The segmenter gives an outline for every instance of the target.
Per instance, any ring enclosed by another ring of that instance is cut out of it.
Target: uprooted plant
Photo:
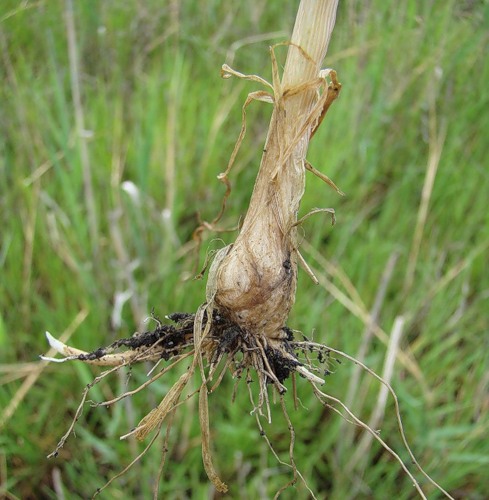
[[[320,403],[332,409],[367,430],[394,456],[411,479],[420,495],[425,496],[414,477],[399,457],[375,432],[362,422],[340,401],[321,391],[323,362],[332,352],[353,360],[347,355],[326,346],[306,340],[295,340],[293,331],[287,327],[287,319],[295,298],[299,263],[315,281],[315,277],[299,252],[297,228],[309,215],[327,211],[334,221],[334,210],[316,209],[298,220],[299,205],[304,192],[306,170],[310,171],[341,193],[333,182],[307,162],[306,157],[309,142],[341,89],[335,70],[320,70],[333,28],[337,1],[324,0],[319,2],[303,1],[300,6],[283,73],[280,79],[275,53],[271,48],[272,84],[255,75],[243,75],[224,64],[221,75],[226,78],[233,76],[262,84],[268,89],[250,93],[242,109],[242,129],[226,170],[218,178],[228,186],[224,202],[230,194],[228,176],[246,131],[246,108],[254,100],[272,103],[273,112],[260,167],[247,213],[235,242],[219,250],[215,255],[208,274],[205,301],[195,313],[174,313],[167,316],[174,324],[162,324],[156,317],[157,328],[115,342],[108,347],[86,352],[65,345],[48,334],[49,344],[66,357],[54,361],[77,360],[111,368],[100,375],[86,388],[72,424],[52,455],[56,455],[71,433],[81,413],[91,388],[109,374],[125,366],[144,361],[156,362],[151,378],[139,387],[114,399],[96,404],[107,406],[143,390],[184,360],[190,365],[161,401],[126,437],[134,435],[139,441],[154,433],[146,449],[129,466],[141,457],[158,436],[164,423],[170,428],[174,413],[186,399],[198,393],[203,462],[207,475],[219,492],[227,492],[227,487],[219,477],[213,465],[210,442],[208,394],[215,391],[228,371],[237,380],[257,375],[258,383],[255,391],[247,384],[253,411],[262,434],[268,440],[261,426],[261,416],[271,420],[270,399],[272,391],[277,394],[291,433],[290,461],[293,477],[284,488],[292,484],[299,478],[307,484],[295,465],[293,453],[294,431],[285,407],[286,388],[283,381],[298,374],[307,380]],[[196,373],[200,375],[200,384],[194,392],[184,392]],[[435,486],[448,495],[422,471],[407,445],[399,418],[400,432],[412,459],[419,469]],[[398,416],[397,399],[389,385],[394,398]],[[157,372],[160,361],[167,363]],[[167,429],[164,450],[169,435]]]

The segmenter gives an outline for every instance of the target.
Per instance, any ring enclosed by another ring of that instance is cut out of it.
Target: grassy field
[[[0,7],[0,493],[7,498],[86,498],[135,458],[146,444],[118,440],[160,401],[179,373],[163,378],[148,391],[107,409],[87,406],[75,430],[57,459],[45,459],[71,422],[84,387],[100,371],[81,364],[45,365],[36,356],[47,351],[46,330],[88,351],[145,328],[151,310],[161,317],[175,311],[194,311],[204,299],[204,282],[191,280],[198,266],[191,235],[201,219],[210,220],[218,213],[224,189],[215,178],[224,169],[240,129],[241,105],[256,84],[220,79],[220,65],[225,62],[242,72],[272,78],[268,46],[290,36],[298,1],[269,2],[93,0],[71,2],[2,0]],[[316,287],[302,271],[289,326],[360,359],[380,374],[385,373],[398,395],[405,429],[414,453],[427,472],[457,499],[485,499],[489,490],[489,216],[489,122],[488,1],[340,1],[337,22],[325,66],[336,68],[344,89],[311,143],[308,160],[337,183],[347,196],[341,197],[313,176],[309,177],[301,213],[317,207],[335,207],[338,222],[333,229],[321,214],[304,223],[303,253],[321,282]],[[306,381],[298,380],[300,407],[289,411],[296,430],[295,461],[318,498],[416,498],[413,486],[395,461],[364,433],[315,400]],[[269,498],[292,477],[289,468],[275,460],[258,430],[243,382],[232,404],[233,381],[229,377],[209,400],[216,467],[230,487],[230,498]],[[160,498],[216,498],[202,468],[196,400],[191,398],[178,412],[170,438],[171,447],[160,486]],[[384,401],[380,384],[349,362],[332,361],[325,391],[347,403],[355,413],[381,431],[381,436],[410,464],[397,429],[393,400]],[[247,209],[272,108],[257,102],[249,108],[249,130],[232,174],[233,191],[220,227],[233,228]],[[150,498],[162,454],[159,440],[146,456],[101,494],[101,498]],[[137,366],[96,386],[90,398],[104,401],[145,380],[148,367]],[[279,406],[274,406],[273,425],[262,423],[281,460],[288,462],[289,433]],[[206,251],[232,241],[236,232],[206,233],[197,261],[202,265]],[[285,491],[282,498],[309,498],[301,482]],[[418,474],[429,499],[441,496]],[[286,48],[277,50],[283,63]]]

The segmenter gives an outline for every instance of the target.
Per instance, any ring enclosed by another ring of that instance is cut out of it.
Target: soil
[[[168,360],[182,353],[193,346],[193,338],[195,314],[180,312],[175,312],[166,317],[175,324],[163,324],[157,317],[152,315],[157,324],[156,329],[135,333],[132,337],[120,339],[106,347],[101,347],[89,353],[80,355],[76,358],[83,361],[91,361],[99,359],[122,348],[137,351],[150,349],[163,359]],[[254,334],[247,332],[218,312],[213,312],[212,327],[208,339],[208,352],[211,364],[220,359],[224,354],[235,358],[240,353],[244,354],[256,348]],[[271,370],[280,383],[287,379],[296,366],[301,365],[292,346],[294,339],[293,331],[289,327],[284,327],[285,338],[281,340],[278,348],[275,340],[274,346],[266,345],[264,351],[269,363]],[[208,319],[204,317],[204,327]],[[284,356],[283,352],[287,352],[290,356]],[[269,379],[266,383],[271,383],[273,379]]]

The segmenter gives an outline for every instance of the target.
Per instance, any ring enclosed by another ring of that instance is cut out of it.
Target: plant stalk
[[[302,0],[299,8],[282,79],[280,83],[273,48],[272,52],[274,99],[274,108],[259,171],[245,219],[240,233],[215,272],[216,276],[209,276],[209,280],[216,281],[215,305],[243,329],[263,335],[269,339],[280,339],[285,337],[284,327],[295,298],[297,278],[297,259],[298,245],[295,226],[300,203],[305,187],[305,160],[310,138],[320,120],[317,109],[320,98],[319,91],[320,86],[319,71],[327,50],[336,16],[337,0]]]

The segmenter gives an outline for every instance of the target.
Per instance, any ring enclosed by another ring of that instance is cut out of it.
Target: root
[[[293,477],[277,493],[276,497],[300,479],[314,499],[314,495],[295,463],[294,456],[295,432],[285,406],[286,379],[296,373],[307,380],[319,402],[339,414],[353,425],[357,425],[367,431],[394,457],[411,480],[422,498],[426,498],[416,479],[394,450],[372,429],[351,412],[344,403],[320,390],[318,386],[324,384],[323,376],[330,375],[341,361],[332,354],[354,362],[387,387],[394,400],[400,435],[414,465],[427,480],[448,498],[453,498],[423,470],[409,447],[402,424],[397,398],[391,386],[361,362],[342,352],[307,339],[295,341],[293,331],[284,326],[284,339],[278,340],[245,331],[216,311],[212,302],[203,304],[195,314],[175,313],[167,316],[175,325],[164,325],[159,322],[154,330],[136,334],[128,339],[121,339],[106,347],[88,352],[69,347],[48,335],[51,346],[67,357],[52,361],[78,361],[105,366],[110,362],[115,366],[103,372],[86,386],[70,427],[49,457],[56,457],[73,431],[82,414],[85,403],[89,402],[93,407],[112,405],[145,389],[185,359],[192,359],[189,368],[172,387],[157,407],[150,411],[133,430],[120,438],[125,439],[133,434],[139,441],[144,439],[151,433],[155,433],[146,448],[122,471],[107,482],[94,496],[123,474],[147,452],[160,433],[166,419],[167,423],[161,462],[157,473],[160,478],[168,450],[169,432],[175,412],[182,403],[199,392],[199,417],[202,439],[202,454],[205,471],[217,491],[225,493],[228,486],[220,479],[212,460],[208,395],[218,388],[226,373],[230,372],[236,381],[235,392],[239,381],[245,372],[252,410],[260,432],[278,462],[292,469]],[[123,367],[149,359],[156,361],[167,361],[167,365],[156,371],[156,364],[150,373],[156,372],[143,384],[110,400],[94,402],[87,399],[91,389],[109,375]],[[261,424],[261,416],[271,423],[270,390],[276,391],[290,434],[289,463],[284,462],[273,448]],[[200,373],[201,382],[197,389],[182,398],[189,381],[195,372]],[[257,401],[252,392],[252,372],[257,375]],[[297,406],[295,377],[293,377],[294,405]],[[113,352],[125,348],[123,352]]]
[[[148,452],[155,442],[159,435],[161,426],[160,427],[150,441],[141,453],[137,456],[122,470],[106,482],[105,485],[97,489],[92,498],[94,498],[110,485],[112,482],[121,477],[136,463]]]
[[[318,358],[321,363],[325,358],[329,358],[331,353],[339,355],[361,367],[365,371],[376,379],[387,388],[394,401],[396,417],[398,425],[398,429],[405,448],[409,455],[412,462],[421,474],[438,490],[448,498],[453,500],[452,496],[427,474],[415,457],[407,440],[401,418],[399,404],[397,396],[391,385],[376,373],[358,360],[341,351],[314,342],[307,341],[293,343],[293,348],[298,349],[304,352],[307,350],[318,353]],[[314,393],[318,399],[323,405],[327,406],[344,417],[342,413],[327,402],[328,400],[339,404],[352,420],[346,419],[349,423],[355,423],[371,434],[400,464],[403,469],[410,478],[422,498],[426,498],[418,483],[405,465],[402,460],[380,437],[378,433],[368,425],[356,417],[343,402],[323,392],[311,382]]]
[[[265,415],[271,424],[271,416],[269,390],[274,388],[282,399],[287,390],[283,382],[295,371],[313,383],[321,385],[324,381],[299,362],[290,344],[293,339],[292,331],[284,327],[284,340],[271,340],[264,336],[243,330],[214,309],[213,300],[200,306],[196,314],[174,313],[167,317],[176,325],[164,325],[157,321],[157,326],[154,330],[136,334],[129,338],[119,340],[108,346],[88,352],[68,346],[47,334],[51,346],[66,357],[47,359],[55,362],[78,361],[101,366],[113,366],[95,378],[85,389],[71,425],[49,457],[56,457],[73,431],[87,401],[94,407],[112,405],[145,389],[185,359],[191,359],[191,364],[167,393],[161,402],[143,418],[137,426],[120,439],[125,439],[134,435],[139,441],[143,440],[151,433],[155,433],[146,449],[119,474],[111,479],[100,491],[125,472],[147,452],[160,432],[165,420],[171,419],[173,414],[182,403],[182,396],[195,371],[200,372],[201,384],[198,389],[185,397],[183,401],[199,392],[199,417],[202,439],[202,452],[204,467],[209,478],[219,492],[227,492],[227,486],[219,477],[213,465],[209,424],[208,394],[216,390],[228,370],[238,379],[244,370],[249,374],[251,369],[257,373],[259,393],[257,405],[252,408],[257,417]],[[87,399],[91,389],[107,376],[123,367],[149,360],[156,362],[151,378],[135,389],[129,390],[110,400],[95,402]],[[212,381],[218,366],[224,359],[224,365],[210,389],[207,384]],[[155,371],[161,360],[168,362],[167,366]],[[208,288],[208,297],[212,297],[212,283]]]
[[[289,430],[291,438],[289,448],[289,453],[290,463],[285,462],[280,458],[269,439],[261,423],[258,413],[255,412],[255,419],[261,436],[262,436],[271,452],[279,464],[292,469],[293,473],[293,479],[280,488],[275,495],[274,499],[278,498],[283,491],[297,482],[297,477],[299,477],[310,494],[312,499],[316,500],[316,496],[309,486],[307,482],[296,466],[293,454],[295,439],[295,433],[286,409],[285,404],[284,395],[280,396],[281,407],[289,427]],[[247,382],[249,397],[252,406],[255,406],[253,394],[251,387],[251,379]]]
[[[169,449],[168,441],[169,442],[171,428],[176,411],[172,411],[170,415],[169,420],[165,434],[162,449],[162,454],[161,459],[156,478],[154,483],[153,492],[153,500],[157,500],[159,491],[159,485]]]

